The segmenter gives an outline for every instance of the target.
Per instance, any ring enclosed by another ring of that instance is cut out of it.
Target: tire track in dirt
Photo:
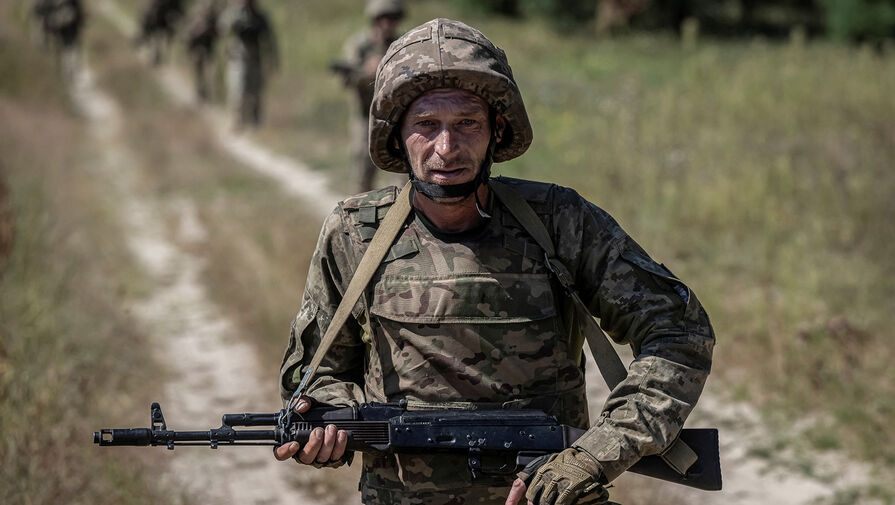
[[[732,425],[721,430],[721,456],[725,490],[717,493],[707,493],[669,484],[657,486],[649,478],[626,473],[619,482],[619,488],[641,488],[650,490],[642,495],[647,502],[669,502],[695,504],[723,502],[727,505],[739,505],[787,503],[791,505],[812,504],[831,500],[838,491],[865,485],[871,472],[869,466],[852,462],[842,465],[848,458],[835,454],[827,454],[813,462],[818,468],[818,476],[813,478],[800,472],[773,467],[765,460],[752,454],[751,449],[768,437],[759,416],[749,405],[729,403],[708,389],[687,426]],[[231,132],[227,113],[221,107],[203,107],[200,111],[206,123],[215,131],[219,147],[245,166],[278,182],[281,188],[305,204],[307,211],[320,217],[325,216],[341,197],[329,190],[327,176],[313,170],[300,160],[276,154],[255,142],[248,136]],[[170,66],[164,66],[156,74],[160,85],[174,102],[182,106],[194,107],[192,87],[184,75]],[[113,0],[98,0],[96,5],[102,15],[124,35],[129,36],[137,30],[130,17]],[[589,398],[605,398],[608,392],[595,366],[591,362],[587,374]],[[592,420],[597,418],[602,404],[591,401]],[[623,356],[628,349],[621,349]]]
[[[236,326],[219,307],[212,303],[200,278],[204,260],[177,243],[200,243],[205,234],[192,203],[185,199],[163,206],[147,197],[141,189],[139,153],[127,145],[122,133],[122,114],[117,103],[95,85],[92,73],[86,65],[78,73],[72,88],[73,101],[87,119],[91,133],[102,156],[89,171],[109,186],[108,198],[120,217],[122,227],[128,231],[127,245],[152,282],[150,293],[133,308],[138,321],[153,338],[158,360],[169,368],[162,405],[172,429],[204,429],[218,426],[223,412],[268,411],[279,402],[274,390],[258,378],[263,377],[255,349],[237,335]],[[165,467],[165,479],[204,501],[225,504],[275,504],[316,503],[293,486],[295,466],[276,462],[267,447],[225,448],[223,455],[204,448],[183,448],[169,454],[169,463]],[[175,237],[169,236],[166,218],[173,216],[178,224]]]

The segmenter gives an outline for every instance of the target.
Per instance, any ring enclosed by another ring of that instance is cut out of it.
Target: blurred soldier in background
[[[400,0],[368,0],[365,13],[372,25],[368,29],[356,34],[346,41],[343,51],[344,61],[332,63],[331,68],[342,76],[346,87],[351,91],[352,98],[350,124],[350,133],[352,140],[352,151],[356,161],[356,168],[358,180],[357,191],[362,192],[372,189],[377,170],[369,155],[368,146],[368,115],[373,96],[376,70],[380,61],[395,38],[397,25],[404,15],[404,8]]]
[[[598,8],[596,20],[596,32],[601,35],[610,35],[613,29],[627,27],[632,17],[645,11],[650,7],[651,0],[600,0],[598,3]]]
[[[206,0],[198,9],[190,21],[187,33],[187,46],[193,65],[197,101],[201,103],[208,101],[210,97],[209,72],[209,66],[213,63],[215,46],[218,36],[217,24],[218,12],[215,0]]]
[[[141,18],[141,28],[136,40],[137,45],[148,45],[151,53],[151,60],[155,66],[160,64],[173,36],[176,24],[180,19],[184,12],[182,0],[149,0]]]
[[[59,64],[66,76],[71,76],[77,63],[79,38],[84,19],[84,11],[80,0],[37,0],[33,7],[33,14],[40,26],[44,42],[56,50]]]
[[[235,128],[260,125],[261,120],[262,94],[266,75],[278,68],[278,53],[275,38],[267,16],[258,6],[256,0],[235,0],[233,5],[222,15],[221,32],[227,39],[228,66],[227,70],[228,102],[235,112]]]

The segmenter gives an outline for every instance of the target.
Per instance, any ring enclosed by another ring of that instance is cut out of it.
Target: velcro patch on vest
[[[445,323],[461,323],[500,324],[536,321],[556,316],[555,302],[549,276],[545,274],[531,274],[471,273],[428,277],[395,275],[382,277],[375,285],[371,311],[374,315],[399,322],[430,324]]]
[[[384,263],[390,262],[402,258],[410,256],[419,252],[421,246],[418,238],[414,235],[410,235],[402,238],[393,245],[386,256],[382,261]]]
[[[373,206],[365,206],[359,208],[357,212],[359,222],[365,224],[373,224],[377,223],[377,207]]]

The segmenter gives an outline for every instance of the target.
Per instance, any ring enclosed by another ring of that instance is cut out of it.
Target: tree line
[[[686,21],[698,21],[701,31],[720,36],[740,36],[758,34],[769,36],[786,36],[794,29],[803,30],[813,36],[822,36],[841,41],[874,42],[895,38],[895,0],[635,0],[455,0],[466,8],[512,17],[544,16],[564,28],[592,29],[604,35],[630,30],[668,30],[679,31]]]

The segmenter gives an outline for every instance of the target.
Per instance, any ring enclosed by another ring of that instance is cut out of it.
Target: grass
[[[685,46],[663,34],[635,35],[598,41],[582,34],[562,35],[540,22],[463,17],[507,51],[534,126],[535,141],[526,156],[494,168],[497,173],[567,184],[614,215],[638,241],[691,285],[710,312],[719,340],[710,391],[758,405],[774,435],[771,452],[789,448],[807,457],[832,448],[882,468],[892,463],[895,432],[888,421],[895,412],[895,378],[890,370],[895,312],[895,176],[891,169],[895,155],[895,60],[868,50],[819,42],[770,43],[761,39],[723,42],[704,40]],[[153,87],[132,85],[137,67],[119,40],[98,40],[111,76],[107,82],[133,110],[154,110],[152,115],[136,117],[132,134],[145,136],[159,171],[147,187],[161,195],[195,197],[209,235],[203,249],[210,260],[206,278],[216,298],[236,316],[245,332],[270,351],[273,371],[300,296],[309,253],[318,226],[272,184],[246,173],[218,154],[188,112],[151,106],[165,101]],[[302,2],[266,1],[278,31],[284,62],[268,91],[267,124],[256,134],[263,142],[326,171],[343,192],[351,188],[347,96],[325,65],[339,54],[342,41],[365,24],[357,1]],[[462,16],[445,2],[419,1],[412,4],[406,28],[436,16]],[[892,496],[883,488],[872,491],[875,496]],[[793,428],[795,418],[811,420]]]
[[[196,111],[171,104],[152,76],[152,70],[136,59],[119,34],[102,20],[97,20],[90,42],[91,54],[103,54],[93,62],[100,86],[112,92],[132,119],[124,126],[128,145],[137,146],[141,164],[153,169],[141,172],[141,186],[147,195],[161,202],[161,207],[176,211],[178,202],[185,200],[194,203],[205,234],[199,243],[181,244],[205,259],[203,278],[210,296],[237,325],[245,339],[258,347],[265,380],[270,387],[259,395],[270,399],[270,409],[280,408],[277,384],[280,359],[288,337],[291,320],[297,312],[307,267],[319,230],[317,219],[307,220],[309,210],[266,178],[235,162],[220,150],[214,135]],[[324,479],[314,468],[295,472],[295,484],[324,503],[346,503],[356,496],[356,478],[346,486],[345,472],[326,472]],[[178,225],[176,213],[172,211],[168,219],[172,229]]]
[[[148,396],[157,393],[158,366],[144,358],[150,346],[127,313],[126,302],[141,290],[141,277],[130,262],[114,217],[103,203],[103,185],[88,174],[91,161],[99,154],[91,148],[82,121],[73,115],[52,57],[29,42],[19,10],[4,4],[0,18],[0,117],[0,179],[10,192],[0,200],[0,214],[7,219],[0,227],[10,231],[11,242],[0,264],[0,458],[0,502],[7,504],[42,504],[77,503],[140,505],[160,502],[179,503],[149,479],[151,459],[132,451],[99,451],[90,441],[91,433],[113,419],[145,424]],[[116,390],[127,394],[109,392],[108,384],[116,384]]]
[[[582,34],[562,35],[541,22],[464,17],[507,51],[534,126],[535,140],[526,156],[494,168],[499,173],[567,184],[612,213],[633,236],[695,289],[712,317],[719,340],[710,388],[759,405],[789,444],[838,450],[878,464],[891,464],[895,432],[888,421],[895,412],[895,378],[890,370],[895,309],[895,175],[891,170],[895,154],[895,61],[869,49],[796,39],[790,42],[700,40],[686,46],[660,33],[599,41]],[[345,131],[346,97],[324,64],[338,54],[342,40],[365,23],[356,4],[348,1],[305,4],[299,14],[289,2],[267,1],[277,23],[286,62],[270,88],[270,126],[261,132],[263,140],[306,159],[343,182],[350,175]],[[443,2],[414,2],[403,26],[409,27],[436,16],[462,17],[457,10]],[[797,433],[788,429],[793,418],[816,417],[815,429]]]

